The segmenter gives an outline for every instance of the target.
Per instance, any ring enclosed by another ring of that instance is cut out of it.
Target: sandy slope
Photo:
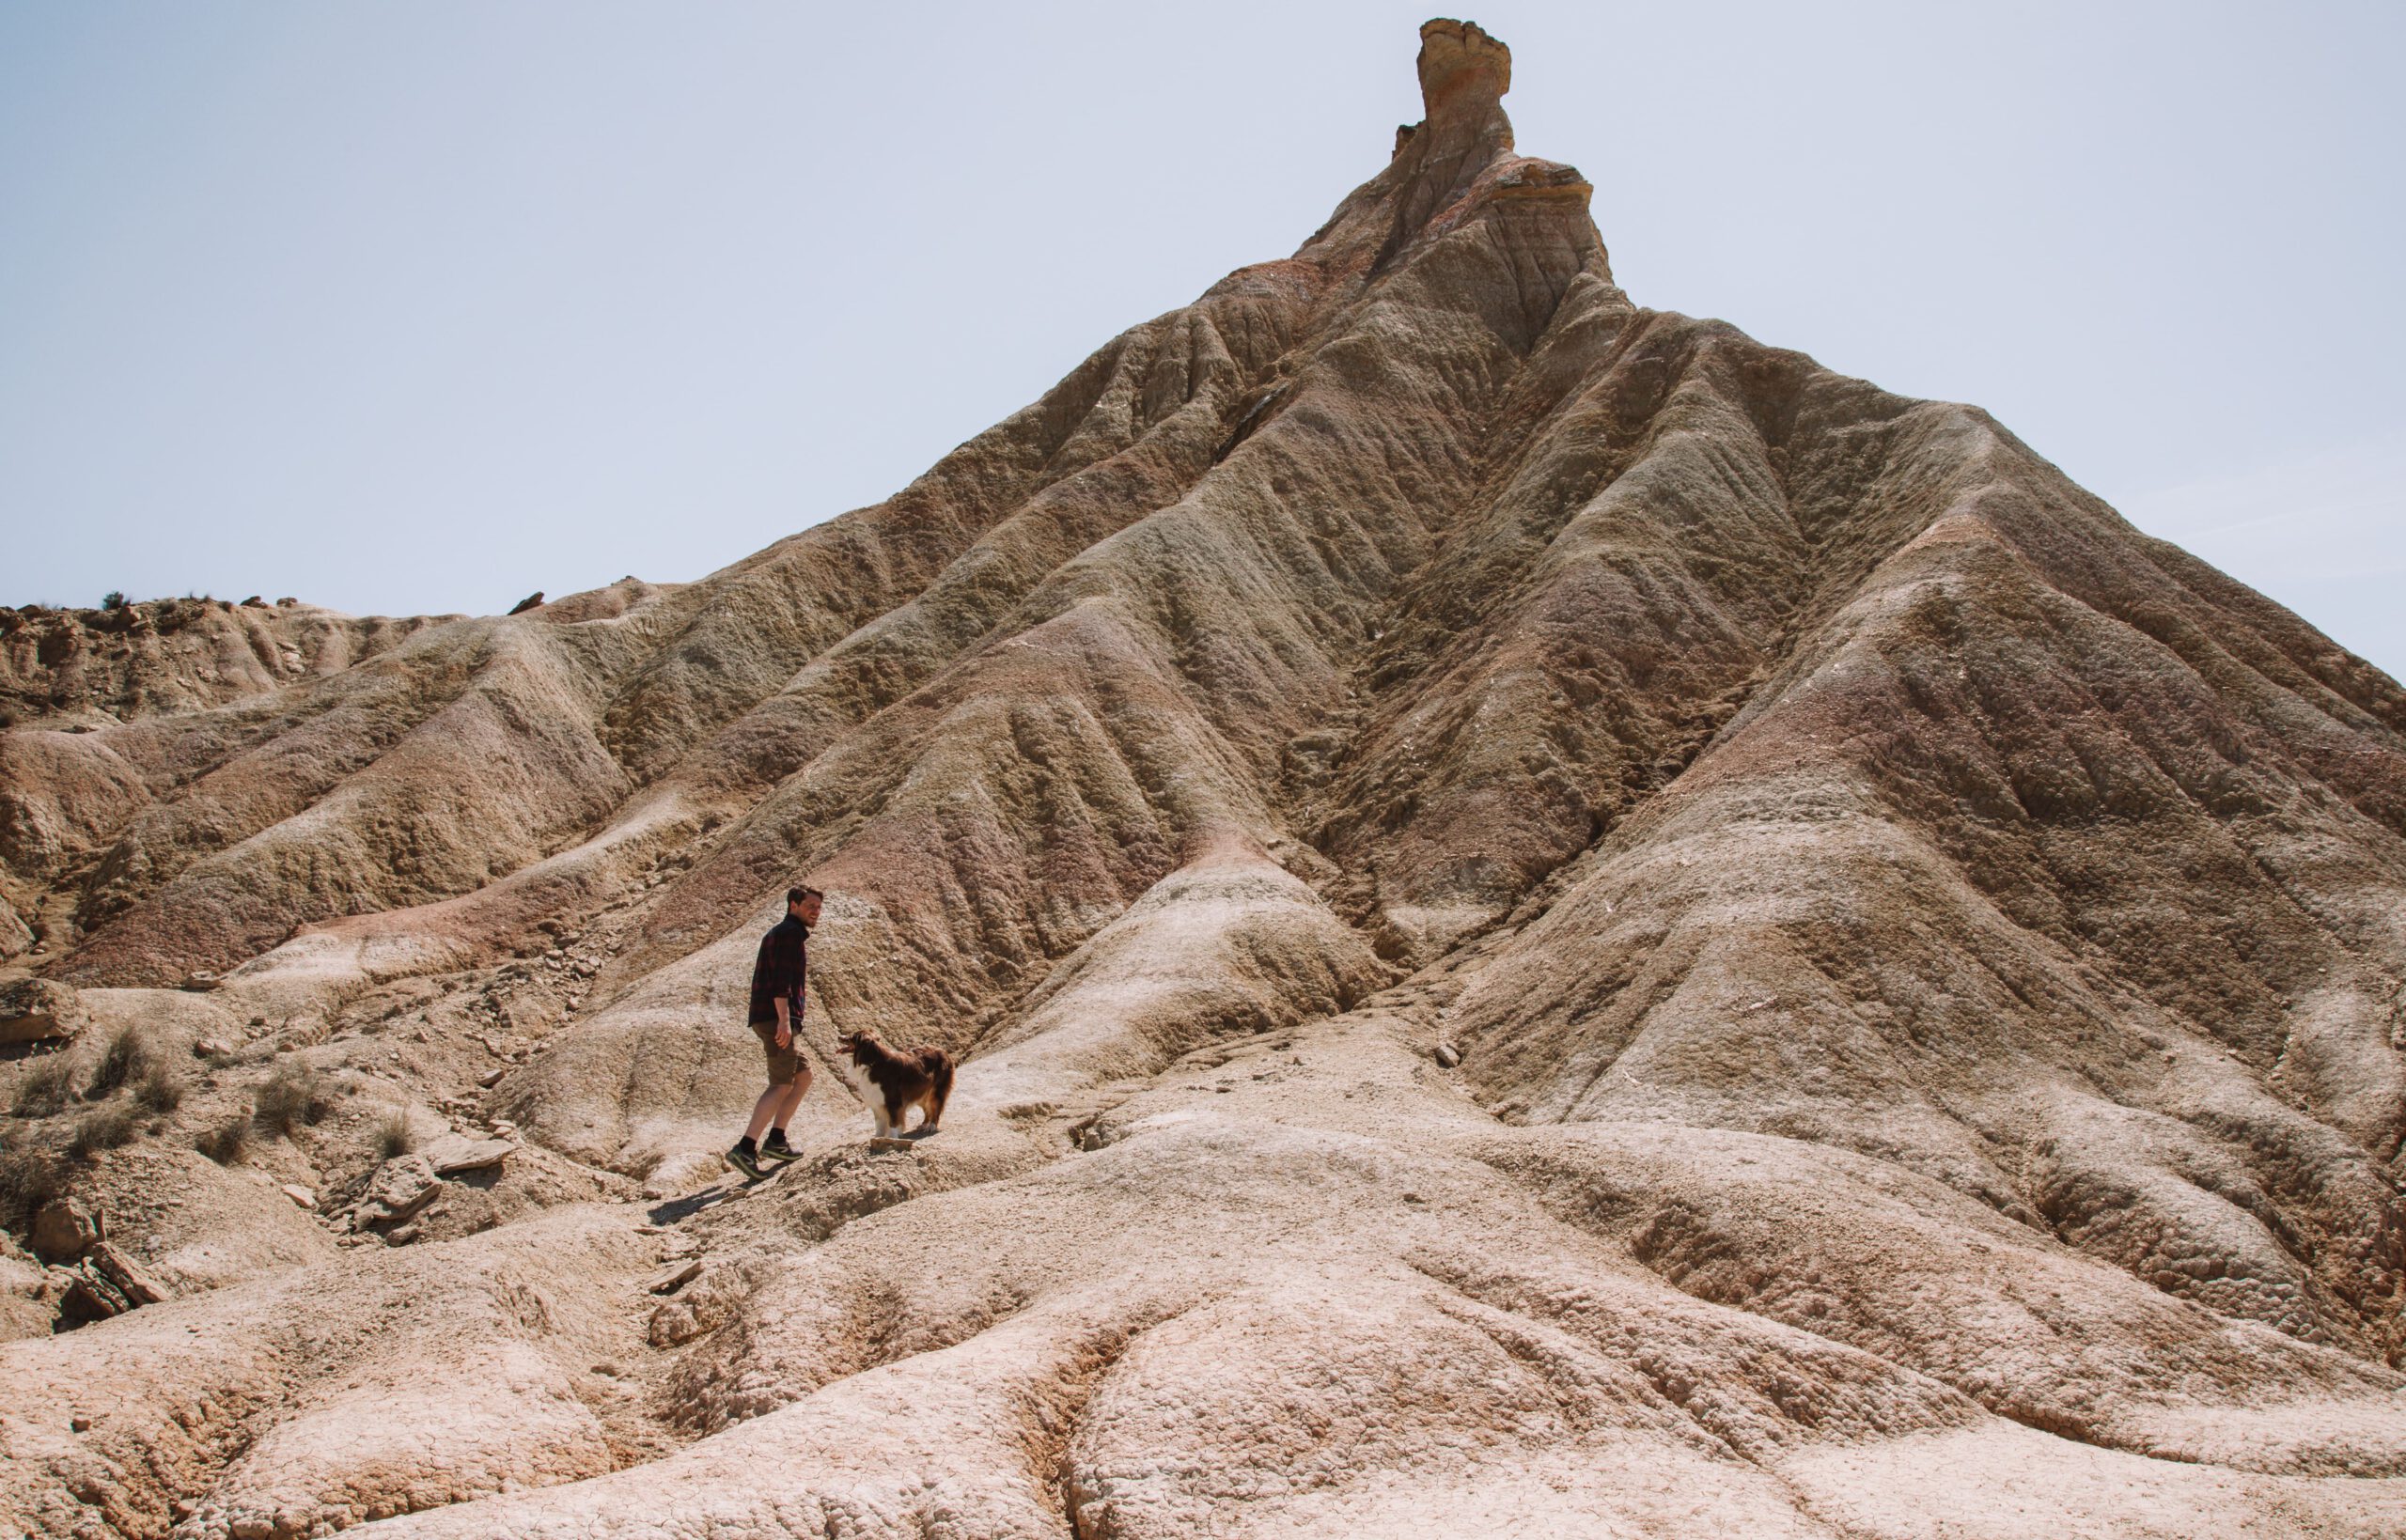
[[[87,1087],[122,1034],[185,1091],[129,1143],[57,1167],[177,1298],[0,1355],[0,1516],[39,1534],[297,1535],[367,1521],[466,1535],[1563,1533],[1926,1536],[2406,1532],[2399,1143],[2406,1134],[2406,692],[2279,608],[2130,527],[1976,409],[1898,399],[1713,323],[1636,308],[1615,285],[1576,171],[1516,155],[1501,105],[1509,56],[1476,27],[1431,23],[1420,60],[1428,116],[1307,243],[1126,334],[900,493],[676,589],[627,583],[511,617],[388,627],[345,665],[146,708],[45,675],[52,708],[0,734],[0,881],[26,929],[12,968],[78,987],[89,1022],[70,1046],[2,1066],[11,1097],[62,1063]],[[749,1194],[715,1168],[759,1073],[739,1017],[753,940],[800,877],[832,892],[814,951],[812,1053],[859,1025],[964,1057],[946,1131],[905,1153],[867,1150],[867,1117],[829,1074],[795,1126],[806,1160]],[[351,1229],[391,1109],[516,1144],[410,1215]],[[189,1146],[312,1072],[324,1112],[215,1162]],[[9,1120],[17,1171],[130,1097]],[[60,1276],[5,1257],[20,1330],[39,1331]]]

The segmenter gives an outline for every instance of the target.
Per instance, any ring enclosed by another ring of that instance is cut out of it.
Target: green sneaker
[[[739,1145],[728,1151],[724,1158],[726,1164],[744,1175],[749,1180],[757,1181],[762,1178],[763,1172],[755,1151]]]
[[[773,1131],[758,1148],[758,1157],[762,1162],[780,1165],[799,1159],[799,1152],[792,1148],[781,1133]]]

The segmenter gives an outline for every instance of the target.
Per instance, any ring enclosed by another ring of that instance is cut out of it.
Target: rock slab
[[[74,1038],[86,1023],[87,1016],[73,987],[48,979],[31,978],[0,985],[0,1045],[5,1045]]]
[[[390,1159],[378,1168],[354,1211],[354,1222],[361,1226],[395,1223],[415,1214],[436,1197],[443,1184],[432,1162],[422,1153],[412,1152]]]
[[[505,1139],[472,1139],[456,1132],[440,1136],[424,1146],[420,1152],[430,1163],[437,1175],[445,1177],[501,1165],[519,1146]]]

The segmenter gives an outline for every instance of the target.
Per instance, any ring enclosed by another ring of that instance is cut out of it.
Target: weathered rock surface
[[[438,1176],[451,1176],[499,1165],[519,1147],[509,1141],[501,1139],[474,1139],[454,1133],[444,1135],[431,1142],[419,1152]]]
[[[145,1269],[103,1240],[92,1245],[84,1257],[85,1266],[93,1276],[104,1282],[132,1307],[159,1303],[170,1297],[169,1290]]]
[[[1131,331],[901,491],[681,587],[624,583],[500,617],[383,623],[205,605],[194,628],[324,627],[307,667],[207,672],[167,646],[46,616],[8,633],[29,715],[0,737],[0,894],[91,1023],[56,1050],[6,1063],[10,1182],[106,1205],[111,1254],[171,1297],[109,1316],[110,1278],[8,1259],[8,1330],[80,1306],[90,1325],[0,1346],[0,1522],[40,1534],[304,1535],[381,1518],[396,1532],[486,1536],[1617,1533],[1886,1537],[2405,1533],[2406,692],[2283,610],[2129,525],[1976,409],[1897,398],[1722,325],[1639,308],[1616,285],[1577,171],[1518,154],[1502,105],[1510,54],[1475,25],[1432,22],[1422,36],[1423,119],[1305,244]],[[796,879],[828,889],[802,1042],[820,1076],[791,1130],[805,1159],[750,1189],[717,1163],[758,1088],[759,1050],[741,1019],[754,942]],[[862,1026],[962,1060],[942,1132],[883,1151],[833,1062],[836,1034]],[[386,1130],[453,1129],[397,1160]]]
[[[29,1235],[34,1252],[47,1263],[66,1262],[81,1255],[104,1234],[102,1218],[76,1197],[57,1198],[42,1206],[34,1217]]]
[[[138,717],[203,709],[303,679],[337,674],[445,617],[357,618],[295,603],[270,606],[189,598],[124,603],[113,609],[0,608],[0,715],[8,725],[45,722],[77,731]]]
[[[437,1196],[442,1187],[435,1166],[426,1155],[413,1152],[385,1161],[375,1173],[354,1214],[362,1224],[398,1221],[415,1213]]]
[[[46,1042],[73,1037],[86,1024],[87,1017],[75,988],[58,982],[41,978],[22,978],[0,984],[0,1045]]]

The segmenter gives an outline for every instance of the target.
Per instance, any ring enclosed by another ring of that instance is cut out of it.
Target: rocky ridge
[[[1742,1533],[1864,1536],[2396,1533],[2405,1526],[2406,692],[2271,602],[2129,525],[1975,408],[1899,399],[1714,322],[1642,309],[1616,286],[1580,174],[1514,148],[1508,51],[1472,23],[1422,31],[1423,119],[1305,245],[1126,334],[904,490],[685,586],[619,584],[498,617],[393,622],[209,608],[213,661],[51,615],[0,642],[22,714],[0,738],[7,1128],[0,1402],[0,1517],[34,1534],[601,1534]],[[716,1167],[759,1074],[740,1014],[753,940],[802,879],[828,889],[805,1040],[822,1075],[793,1131],[805,1158],[771,1185],[738,1189]],[[942,1136],[880,1151],[831,1064],[835,1034],[864,1026],[964,1060]]]

